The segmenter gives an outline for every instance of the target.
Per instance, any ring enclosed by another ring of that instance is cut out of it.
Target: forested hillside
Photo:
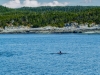
[[[92,24],[90,23],[100,24],[100,7],[98,6],[73,6],[57,7],[36,7],[34,8],[30,7],[26,7],[15,9],[8,8],[6,7],[0,6],[0,27],[10,26],[11,25],[16,26],[20,26],[22,25],[32,27],[42,27],[46,26],[50,25],[48,26],[65,27],[63,26],[67,23],[76,22],[80,24],[88,23]]]

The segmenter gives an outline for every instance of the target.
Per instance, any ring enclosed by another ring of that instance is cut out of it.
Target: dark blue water
[[[94,34],[90,35],[86,34],[1,34],[0,37],[0,75],[100,75],[100,35],[98,34]],[[68,54],[55,54],[60,51],[61,51]]]

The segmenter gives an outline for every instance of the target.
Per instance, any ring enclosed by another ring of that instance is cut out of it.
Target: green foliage
[[[100,7],[98,6],[71,6],[59,7],[61,6],[53,7],[47,7],[49,6],[41,7],[36,7],[34,8],[30,7],[26,7],[15,9],[8,8],[6,7],[0,6],[0,27],[4,27],[8,25],[20,26],[21,25],[33,27],[42,27],[46,26],[50,25],[48,26],[64,27],[65,23],[67,23],[76,22],[80,24],[81,23],[89,23],[89,24],[93,23],[100,24]]]

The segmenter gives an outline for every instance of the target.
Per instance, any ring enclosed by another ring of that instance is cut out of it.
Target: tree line
[[[75,23],[82,24],[87,23],[92,24],[90,23],[100,24],[100,7],[98,6],[68,6],[60,7],[62,6],[51,7],[47,6],[41,7],[25,7],[13,9],[2,6],[0,6],[0,27],[4,28],[6,26],[12,26],[10,25],[16,26],[20,26],[22,25],[36,28],[37,27],[42,27],[46,26],[50,25],[48,26],[64,27],[66,23],[77,22]]]

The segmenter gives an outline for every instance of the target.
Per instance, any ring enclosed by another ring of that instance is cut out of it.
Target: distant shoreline
[[[96,27],[92,28],[69,28],[66,27],[62,28],[28,28],[24,29],[26,28],[20,29],[4,29],[0,30],[0,34],[28,34],[32,33],[36,34],[40,33],[44,34],[48,34],[51,33],[49,34],[56,33],[100,33],[100,28]]]

